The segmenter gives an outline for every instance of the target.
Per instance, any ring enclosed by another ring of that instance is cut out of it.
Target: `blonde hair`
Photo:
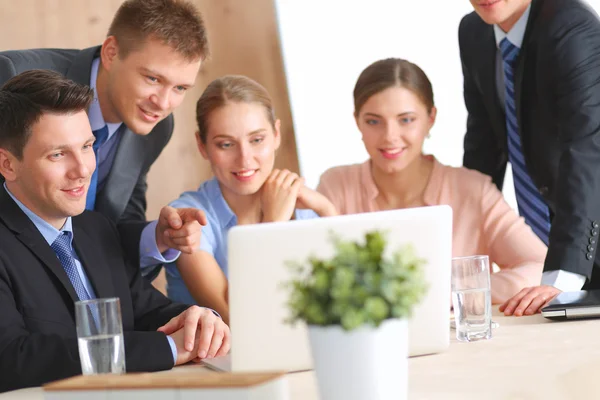
[[[208,124],[209,118],[212,112],[224,106],[229,102],[257,103],[263,106],[270,124],[274,129],[276,119],[272,101],[266,89],[257,82],[247,77],[239,75],[227,75],[211,82],[207,87],[197,102],[196,109],[196,117],[199,131],[199,135],[202,143],[206,143],[208,130]]]

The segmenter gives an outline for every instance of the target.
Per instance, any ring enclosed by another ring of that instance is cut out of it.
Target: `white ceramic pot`
[[[405,400],[408,394],[408,325],[405,319],[392,319],[384,321],[378,328],[366,326],[347,332],[339,326],[309,326],[308,331],[321,400]]]

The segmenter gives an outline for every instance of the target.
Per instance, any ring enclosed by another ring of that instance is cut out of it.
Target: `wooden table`
[[[468,343],[457,342],[453,337],[449,349],[441,354],[411,358],[409,362],[409,399],[462,399],[559,400],[570,399],[600,398],[600,391],[596,382],[600,380],[600,320],[557,322],[548,321],[539,315],[528,317],[504,317],[495,310],[494,319],[500,326],[494,329],[492,340]],[[288,373],[289,382],[293,400],[305,400],[318,399],[314,372]],[[43,392],[39,387],[0,394],[0,400],[43,400]],[[202,366],[186,365],[163,373],[173,374],[193,368],[206,371]]]

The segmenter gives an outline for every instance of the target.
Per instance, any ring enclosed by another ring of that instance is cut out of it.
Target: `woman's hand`
[[[293,217],[299,192],[304,185],[304,179],[289,170],[282,170],[274,169],[261,188],[261,199],[263,216],[262,222],[288,221]]]

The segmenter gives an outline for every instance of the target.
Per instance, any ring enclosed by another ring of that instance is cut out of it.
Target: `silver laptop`
[[[448,205],[388,211],[316,219],[233,227],[229,232],[228,249],[230,325],[232,334],[232,350],[228,356],[205,360],[205,364],[215,369],[227,371],[246,372],[275,370],[296,371],[312,369],[312,360],[305,324],[290,326],[284,323],[289,314],[285,304],[289,293],[281,285],[292,277],[285,263],[290,260],[303,261],[310,255],[329,257],[334,252],[329,238],[332,231],[346,239],[363,239],[366,232],[377,229],[388,231],[388,251],[392,252],[407,243],[412,243],[418,255],[426,260],[425,274],[429,288],[425,297],[415,308],[409,324],[409,355],[414,356],[441,352],[449,346],[450,284],[452,233],[452,209]]]
[[[541,313],[545,318],[560,320],[590,318],[600,318],[600,290],[585,291],[564,292],[555,297],[550,303],[542,309]]]

